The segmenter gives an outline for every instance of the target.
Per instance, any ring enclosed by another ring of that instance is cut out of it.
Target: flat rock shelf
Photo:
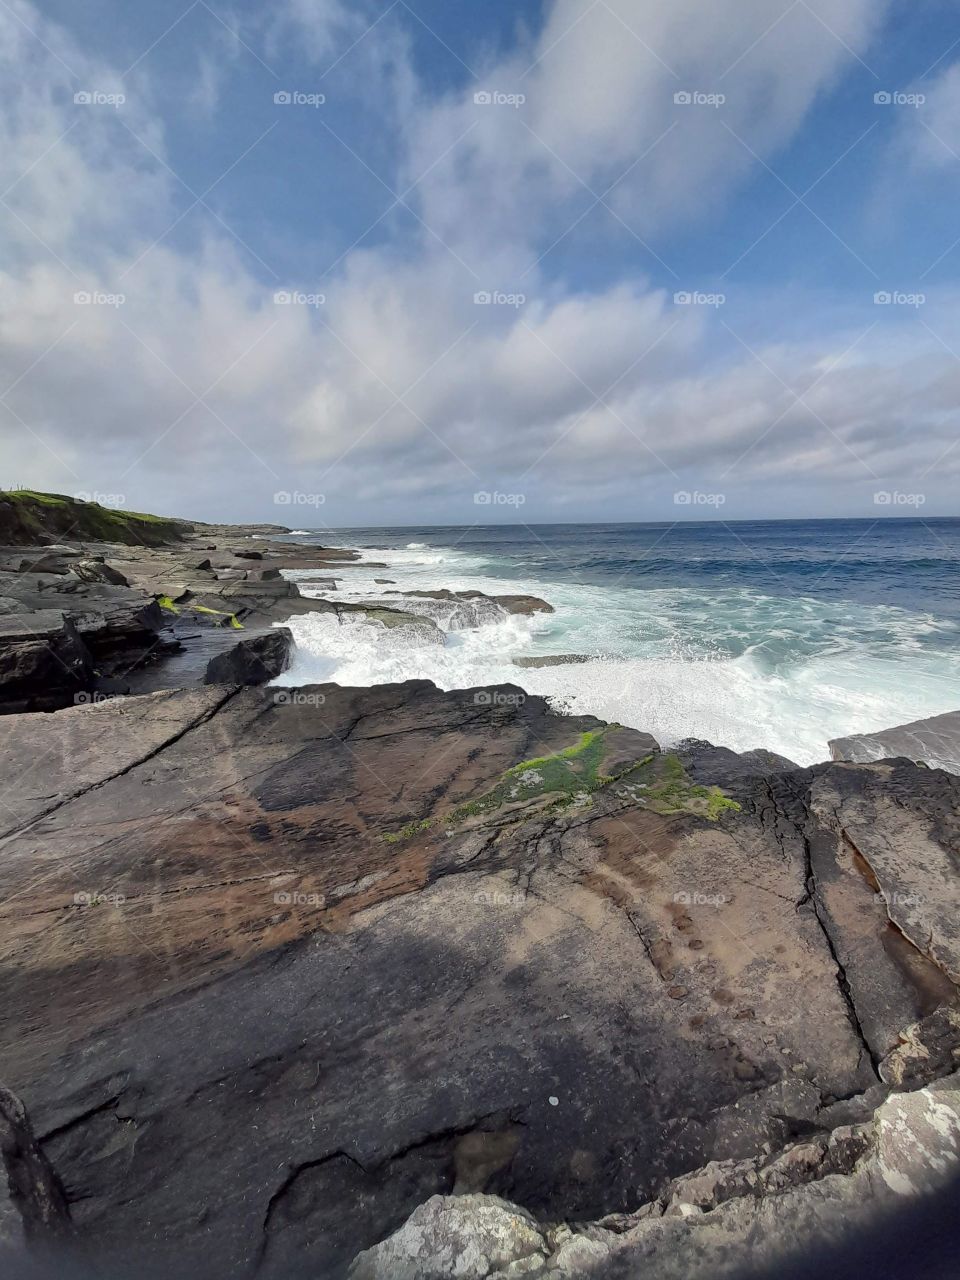
[[[366,689],[206,686],[0,719],[0,773],[9,788],[27,758],[44,759],[3,802],[0,889],[2,935],[0,1077],[29,1116],[34,1165],[61,1186],[69,1225],[61,1244],[101,1275],[187,1275],[342,1276],[361,1252],[357,1275],[422,1275],[402,1234],[384,1258],[372,1251],[432,1197],[468,1196],[448,1224],[468,1233],[493,1220],[483,1197],[530,1222],[544,1264],[560,1246],[559,1222],[587,1249],[595,1223],[677,1199],[664,1189],[714,1162],[763,1161],[816,1138],[815,1168],[855,1176],[843,1133],[853,1125],[865,1154],[883,1101],[950,1075],[957,1058],[960,778],[901,760],[799,768],[760,751],[743,757],[702,743],[663,753],[650,735],[553,713],[539,697],[490,699],[414,682]]]

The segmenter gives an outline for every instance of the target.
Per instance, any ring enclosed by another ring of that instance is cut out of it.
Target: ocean
[[[960,519],[895,519],[457,527],[298,531],[290,541],[356,548],[385,569],[338,567],[338,599],[390,599],[390,592],[438,588],[538,595],[554,606],[554,614],[504,616],[497,610],[421,601],[414,609],[436,620],[445,633],[442,646],[415,628],[384,629],[316,613],[291,620],[298,651],[283,684],[333,681],[358,686],[426,677],[445,689],[509,682],[550,698],[556,709],[594,716],[649,731],[666,747],[691,736],[740,750],[763,747],[806,765],[829,758],[828,738],[880,729],[960,707]],[[539,668],[515,667],[515,657],[586,654],[587,662]],[[328,594],[311,587],[311,575],[291,573],[304,594]]]

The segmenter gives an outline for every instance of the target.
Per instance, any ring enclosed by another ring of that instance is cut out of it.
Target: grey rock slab
[[[206,669],[204,680],[205,684],[224,684],[253,685],[262,684],[279,676],[289,666],[293,644],[293,638],[290,629],[276,627],[256,635],[247,636],[231,648],[211,659]]]
[[[358,1256],[349,1272],[351,1280],[481,1280],[518,1275],[595,1276],[602,1280],[702,1280],[763,1274],[832,1274],[831,1256],[845,1259],[844,1275],[855,1274],[856,1258],[865,1256],[864,1242],[890,1224],[893,1216],[950,1186],[960,1170],[960,1097],[956,1075],[913,1093],[895,1094],[880,1105],[870,1123],[789,1148],[771,1161],[714,1163],[666,1188],[658,1201],[608,1223],[560,1225],[533,1219],[523,1208],[491,1196],[434,1197],[418,1208],[396,1233]],[[904,1223],[896,1275],[919,1274],[904,1269],[910,1224]],[[950,1212],[950,1201],[942,1197],[942,1212]]]
[[[899,1041],[903,1074],[921,1071],[926,1041],[945,1062],[958,1036],[949,1019],[916,1029],[917,976],[886,953],[888,918],[842,840],[847,819],[885,824],[888,793],[905,816],[897,835],[905,859],[930,859],[926,841],[951,844],[960,780],[901,762],[899,768],[835,764],[741,780],[739,806],[713,821],[704,812],[651,806],[635,782],[571,777],[583,733],[610,735],[607,756],[622,763],[655,747],[646,735],[556,713],[514,686],[443,693],[425,681],[371,688],[223,688],[60,711],[45,742],[27,717],[13,717],[0,769],[9,787],[26,752],[67,740],[48,777],[39,766],[0,860],[1,1077],[23,1096],[45,1155],[64,1185],[83,1257],[102,1271],[135,1257],[142,1276],[195,1270],[214,1280],[252,1272],[284,1280],[308,1266],[321,1275],[342,1276],[353,1256],[387,1238],[431,1195],[494,1193],[544,1222],[631,1214],[677,1177],[811,1137],[837,1102],[880,1086],[873,1058],[890,1036]],[[534,758],[551,789],[509,794],[517,765]],[[872,905],[855,931],[845,910],[847,882]],[[582,1260],[598,1240],[563,1243]],[[884,1034],[867,1039],[868,1014]]]
[[[852,735],[831,740],[828,745],[834,760],[864,763],[896,757],[903,757],[960,775],[960,711],[954,711],[874,733]]]

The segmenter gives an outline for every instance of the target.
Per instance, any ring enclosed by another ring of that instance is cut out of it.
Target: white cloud
[[[481,83],[529,98],[521,109],[473,104],[474,87],[436,103],[423,100],[396,30],[368,33],[367,65],[390,67],[406,147],[399,166],[410,182],[449,149],[410,198],[431,228],[474,268],[475,277],[425,229],[411,241],[347,254],[322,306],[278,305],[221,225],[207,217],[192,249],[156,241],[178,217],[180,191],[167,170],[164,135],[152,112],[149,81],[124,109],[74,107],[70,72],[4,14],[5,78],[18,77],[21,92],[0,105],[3,186],[12,183],[14,259],[1,279],[0,373],[12,413],[0,414],[0,429],[29,483],[135,493],[139,504],[204,514],[266,515],[275,489],[320,486],[339,498],[341,519],[383,513],[449,516],[481,482],[529,486],[544,512],[675,488],[678,475],[742,486],[800,477],[845,488],[932,465],[948,448],[960,377],[950,355],[923,356],[907,318],[895,317],[893,345],[865,342],[854,358],[843,356],[858,335],[846,325],[817,342],[776,346],[753,337],[758,359],[730,340],[711,311],[674,307],[669,294],[633,277],[601,289],[566,288],[527,266],[566,226],[575,172],[599,192],[677,118],[675,129],[610,197],[618,214],[644,235],[706,210],[744,174],[749,155],[714,111],[674,107],[674,87],[728,92],[725,120],[761,154],[769,154],[793,133],[811,103],[873,29],[865,0],[843,0],[824,14],[837,39],[801,7],[763,36],[772,19],[761,2],[622,6],[619,13],[659,55],[650,54],[609,14],[563,34],[579,9],[559,0],[531,49],[485,70]],[[296,27],[311,32],[311,57],[334,56],[364,29],[356,13],[300,0],[277,11],[270,50],[275,56]],[[19,12],[89,87],[108,92],[120,82],[20,0]],[[474,304],[479,289],[526,293],[523,304]],[[121,306],[75,304],[76,291],[125,293]],[[958,449],[935,472],[941,482],[960,467]],[[803,407],[792,394],[816,384]]]
[[[586,10],[581,0],[557,0],[533,49],[478,70],[479,80],[461,95],[410,119],[410,182],[455,144],[454,160],[436,165],[419,187],[426,221],[454,246],[464,245],[468,263],[504,257],[503,241],[517,247],[548,244],[575,218],[565,201],[603,195],[630,229],[644,237],[680,221],[704,220],[759,157],[766,157],[793,134],[818,94],[831,84],[854,50],[864,48],[882,16],[883,6],[864,0],[838,0],[819,19],[810,6],[790,6],[777,22],[766,0],[742,0],[704,5],[697,0],[613,0]],[[520,106],[474,103],[475,90],[525,96]],[[675,103],[677,92],[723,96],[720,106]]]
[[[955,168],[960,158],[960,62],[945,67],[930,83],[922,83],[911,89],[909,93],[922,95],[925,100],[915,107],[903,106],[900,110],[902,118],[901,134],[917,168],[939,171]]]

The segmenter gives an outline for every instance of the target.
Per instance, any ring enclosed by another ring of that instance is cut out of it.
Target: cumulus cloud
[[[777,19],[766,0],[706,5],[687,0],[666,5],[657,0],[613,0],[590,8],[580,0],[555,0],[541,34],[531,47],[476,71],[477,81],[463,94],[410,119],[410,181],[455,143],[456,161],[434,168],[419,186],[427,221],[448,240],[473,242],[477,254],[506,239],[513,244],[539,243],[563,229],[567,199],[603,196],[629,228],[646,237],[667,221],[704,219],[749,167],[791,136],[818,94],[831,84],[853,49],[865,47],[882,14],[883,6],[859,0],[816,6],[789,6]],[[474,100],[477,92],[524,99],[516,108]]]
[[[417,224],[377,249],[356,246],[344,255],[320,300],[280,301],[220,215],[198,207],[201,231],[184,241],[168,234],[191,202],[168,168],[167,142],[150,83],[124,107],[74,104],[78,84],[105,95],[124,91],[115,69],[81,49],[25,0],[3,12],[5,78],[20,87],[0,108],[0,141],[12,251],[0,284],[6,303],[0,321],[1,431],[20,481],[132,494],[139,505],[221,516],[269,516],[275,489],[324,491],[330,520],[474,519],[468,496],[481,486],[528,491],[528,514],[544,517],[628,506],[640,492],[655,503],[696,478],[750,493],[757,482],[868,487],[910,465],[955,475],[960,451],[949,451],[958,382],[956,360],[918,345],[916,326],[887,346],[847,323],[817,342],[774,346],[767,335],[736,340],[715,310],[675,304],[673,294],[632,273],[605,287],[572,286],[536,259],[602,193],[622,236],[650,237],[683,219],[704,219],[756,162],[790,139],[811,106],[874,31],[880,6],[841,0],[816,17],[811,5],[795,6],[778,22],[761,0],[710,5],[612,1],[586,17],[584,4],[555,0],[538,35],[483,66],[462,90],[432,98],[415,76],[403,30],[340,4],[287,0],[259,27],[270,59],[300,37],[319,67],[360,38],[368,67],[389,68],[400,148],[390,181],[406,198]],[[724,109],[673,100],[686,92],[725,95]],[[521,105],[473,98],[487,92],[525,96]],[[211,71],[201,94],[215,110],[218,80]]]

